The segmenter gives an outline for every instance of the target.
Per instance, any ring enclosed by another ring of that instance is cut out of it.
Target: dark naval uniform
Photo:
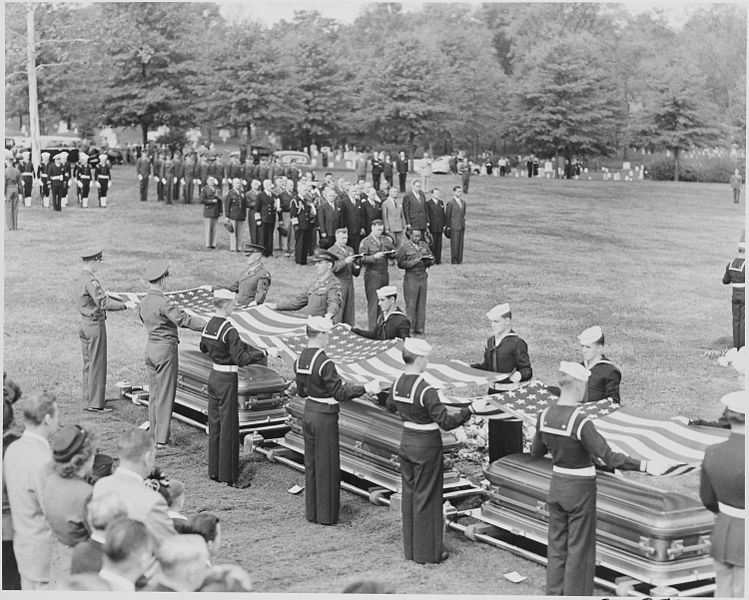
[[[338,423],[339,403],[363,395],[365,391],[363,386],[343,383],[333,363],[321,348],[305,348],[294,365],[298,394],[306,399],[303,419],[306,517],[308,521],[329,525],[337,523],[339,511],[340,481],[340,461]]]
[[[601,359],[589,365],[582,363],[590,372],[590,376],[588,380],[586,392],[583,402],[593,402],[610,397],[614,403],[620,404],[619,388],[621,380],[621,372],[603,354]]]
[[[64,167],[54,162],[47,167],[47,174],[51,191],[52,206],[54,211],[61,211],[62,205],[62,197],[65,191],[64,186]]]
[[[98,192],[99,204],[102,207],[106,207],[106,200],[111,178],[111,168],[109,163],[102,165],[101,163],[95,168],[96,180],[99,186],[99,194]]]
[[[235,283],[226,287],[231,291],[237,293],[236,300],[237,304],[248,304],[254,301],[258,305],[262,304],[265,300],[271,284],[271,275],[260,261],[251,268],[246,269]]]
[[[309,316],[324,316],[330,314],[334,323],[340,322],[340,315],[342,303],[341,283],[331,271],[325,278],[317,280],[311,284],[307,290],[292,298],[277,303],[277,311],[295,311],[307,306]]]
[[[239,447],[240,443],[238,409],[238,367],[262,361],[266,358],[266,351],[256,349],[241,341],[238,331],[226,317],[215,316],[205,325],[200,342],[200,350],[208,354],[213,363],[208,382],[208,431],[209,435],[208,450],[209,475],[211,479],[231,483],[237,482],[239,474]]]
[[[624,470],[642,470],[643,463],[611,449],[603,437],[599,434],[590,418],[584,415],[578,406],[555,405],[544,409],[539,416],[531,451],[532,456],[539,458],[550,452],[552,456],[552,473],[547,502],[549,512],[548,555],[546,595],[592,596],[593,592],[595,566],[596,484],[595,470],[592,457],[600,457],[608,467]]]
[[[733,330],[733,345],[738,349],[743,348],[745,341],[745,257],[735,257],[726,267],[726,271],[723,278],[723,284],[731,284],[732,288],[732,308]]]
[[[364,286],[367,302],[368,328],[373,329],[381,312],[378,303],[377,289],[389,285],[388,257],[374,258],[374,254],[381,252],[392,252],[395,248],[391,237],[382,235],[377,239],[370,233],[360,242],[360,251],[363,255],[362,262],[364,270]]]
[[[22,192],[25,206],[29,207],[31,198],[35,171],[33,164],[30,159],[29,161],[23,161],[19,163],[18,168],[21,174],[23,187]]]
[[[77,306],[82,318],[79,330],[83,359],[82,391],[84,407],[103,409],[105,405],[105,397],[107,362],[107,350],[106,311],[126,310],[126,305],[107,296],[95,274],[84,268],[76,283]]]
[[[90,191],[92,176],[92,170],[90,164],[80,164],[76,166],[75,177],[80,184],[80,197],[84,207],[88,207],[88,202]]]
[[[145,356],[145,362],[149,377],[149,415],[150,427],[156,443],[165,444],[169,442],[170,424],[176,389],[178,369],[178,326],[184,327],[201,332],[206,322],[202,319],[190,316],[178,305],[159,290],[150,289],[140,304],[139,314],[148,334]]]
[[[405,559],[420,563],[439,563],[442,557],[443,511],[443,449],[440,428],[447,430],[454,429],[469,420],[471,412],[468,406],[452,413],[441,403],[436,389],[430,386],[420,374],[402,374],[393,384],[386,406],[390,412],[398,412],[403,422],[403,427],[399,454],[402,483],[402,524]]]
[[[294,249],[295,263],[303,265],[307,264],[307,260],[312,248],[316,211],[312,203],[306,199],[297,195],[291,199],[290,206],[290,222],[293,227],[293,234],[295,237]],[[291,231],[288,235],[292,235]]]
[[[412,325],[414,334],[424,334],[425,326],[427,291],[427,268],[434,263],[434,257],[425,241],[421,240],[417,247],[412,241],[407,239],[398,249],[397,260],[398,267],[404,269],[403,286],[407,315]]]
[[[349,264],[344,262],[347,257],[354,255],[354,250],[349,246],[342,247],[336,243],[327,250],[340,259],[333,266],[333,272],[340,282],[341,286],[342,305],[340,315],[340,322],[348,324],[352,326],[355,324],[355,293],[353,277],[358,276],[362,266],[355,261]]]
[[[386,340],[399,338],[403,340],[409,336],[410,328],[410,323],[406,315],[402,312],[400,308],[396,307],[386,318],[381,313],[378,317],[374,329],[370,330],[366,330],[354,327],[351,331],[357,334],[370,339]]]

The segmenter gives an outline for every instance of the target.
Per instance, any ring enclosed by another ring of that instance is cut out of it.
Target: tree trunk
[[[252,146],[250,146],[252,134],[251,133],[252,123],[249,119],[246,123],[246,142],[248,150],[249,153],[251,147]]]
[[[679,149],[675,149],[674,152],[675,163],[674,170],[674,181],[677,182],[679,181],[680,159],[679,156],[680,152]]]
[[[36,64],[35,29],[35,13],[37,5],[30,2],[27,6],[27,73],[29,97],[29,134],[31,142],[31,156],[33,165],[38,166],[41,162],[40,132]]]

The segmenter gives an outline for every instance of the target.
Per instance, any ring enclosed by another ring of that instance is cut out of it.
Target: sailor
[[[227,288],[233,292],[237,293],[236,304],[248,304],[252,306],[259,305],[264,303],[271,284],[271,275],[262,262],[263,246],[245,241],[243,250],[247,266],[246,270],[241,273],[239,279]]]
[[[111,186],[111,167],[106,153],[102,152],[99,156],[99,163],[96,169],[96,184],[99,191],[99,206],[105,208],[107,205],[107,197],[108,191]]]
[[[303,419],[306,517],[308,521],[326,525],[334,525],[338,522],[340,495],[340,461],[338,423],[339,403],[369,393],[377,393],[380,388],[378,383],[370,382],[365,385],[344,384],[333,363],[326,355],[325,350],[333,324],[328,317],[310,316],[307,321],[307,346],[294,364],[298,394],[306,399]]]
[[[64,170],[61,152],[54,156],[54,162],[48,165],[47,169],[47,173],[51,191],[52,207],[54,211],[61,211],[62,205],[62,200],[64,192]]]
[[[22,190],[24,207],[31,207],[31,197],[35,170],[32,162],[30,159],[30,151],[23,151],[21,155],[22,159],[18,166],[22,179]]]
[[[49,208],[50,191],[48,170],[50,163],[49,164],[50,152],[41,152],[41,161],[37,172],[40,185],[40,193],[42,196],[44,208]]]
[[[67,207],[69,198],[71,174],[71,165],[68,161],[69,153],[65,151],[58,153],[62,160],[61,164],[63,175],[62,186],[62,195],[61,199],[62,207]]]
[[[89,156],[80,150],[79,155],[79,161],[75,175],[80,193],[82,207],[87,209],[89,199],[91,180],[91,168],[88,162]]]
[[[600,326],[587,327],[578,337],[581,347],[583,359],[582,365],[590,372],[585,398],[582,402],[593,402],[608,398],[618,405],[620,401],[619,387],[621,380],[621,371],[603,354],[604,344],[604,335]]]
[[[238,331],[229,319],[235,305],[235,293],[225,289],[214,290],[215,315],[210,319],[203,330],[199,350],[208,354],[213,364],[208,380],[208,455],[209,477],[213,480],[226,483],[232,487],[249,487],[249,483],[242,485],[238,484],[239,472],[239,447],[240,441],[238,411],[238,368],[260,362],[264,362],[269,353],[255,348],[240,340]],[[277,357],[278,351],[274,348],[272,354]]]
[[[472,414],[486,410],[485,400],[479,400],[457,411],[450,411],[441,403],[438,391],[427,383],[422,374],[427,366],[431,346],[425,339],[408,337],[403,343],[402,356],[405,366],[404,372],[394,381],[386,405],[390,412],[398,412],[403,422],[403,427],[399,453],[402,482],[402,527],[405,558],[421,564],[428,563],[438,563],[449,555],[443,550],[442,539],[444,522],[443,511],[443,451],[441,429],[446,430],[454,429],[469,420]]]
[[[546,594],[556,596],[564,595],[593,596],[595,566],[596,490],[596,473],[592,457],[599,457],[609,468],[644,471],[653,475],[663,474],[671,465],[661,461],[641,461],[613,451],[596,429],[592,420],[583,413],[578,405],[585,395],[590,372],[582,364],[562,361],[559,367],[559,383],[561,394],[556,405],[545,408],[538,417],[535,435],[530,454],[538,459],[550,452],[552,456],[552,476],[547,501],[549,517]]]
[[[711,537],[711,555],[714,559],[716,582],[715,596],[744,598],[745,525],[745,418],[748,401],[747,392],[742,390],[727,394],[720,400],[726,407],[726,416],[730,424],[731,432],[727,440],[706,449],[701,471],[700,498],[707,509],[718,515]]]
[[[335,243],[327,250],[337,258],[333,266],[333,272],[341,284],[342,304],[340,322],[353,326],[355,322],[355,293],[353,276],[359,276],[361,265],[356,256],[352,247],[348,245],[349,231],[346,227],[335,230]]]
[[[370,330],[366,330],[358,328],[352,328],[353,332],[366,338],[384,340],[399,338],[403,340],[409,336],[410,328],[410,323],[408,318],[396,304],[397,300],[397,288],[393,285],[389,285],[379,288],[376,293],[379,300],[379,305],[381,312],[377,319],[374,329]]]
[[[733,341],[734,347],[738,349],[744,347],[745,333],[745,233],[742,233],[741,239],[738,245],[738,250],[737,255],[726,267],[725,273],[723,277],[723,284],[730,284],[732,288],[732,319]]]

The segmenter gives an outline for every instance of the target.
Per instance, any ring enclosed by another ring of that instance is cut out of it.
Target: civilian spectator
[[[201,536],[205,541],[211,558],[215,557],[220,547],[221,537],[221,529],[218,516],[214,514],[206,512],[202,512],[195,515],[190,516],[182,533],[196,534]]]
[[[130,519],[120,519],[108,524],[105,534],[103,565],[99,573],[100,577],[109,584],[113,591],[132,592],[136,590],[136,582],[150,570],[154,562],[153,551],[154,542],[145,525],[141,522]]]
[[[211,567],[211,568],[204,582],[199,591],[204,592],[252,592],[252,584],[250,576],[245,570],[238,566],[234,565],[220,565]]]
[[[123,500],[115,494],[107,494],[90,501],[87,508],[87,521],[91,538],[76,545],[72,552],[71,563],[71,575],[86,573],[98,573],[102,567],[103,548],[105,540],[105,530],[109,524],[119,519],[127,519],[127,508]]]
[[[2,481],[2,590],[21,590],[20,576],[13,548],[13,528],[4,475]],[[13,407],[7,392],[7,383],[13,382],[6,378],[4,372],[4,384],[5,398],[3,408],[3,456],[5,455],[5,451],[10,444],[18,440],[20,436],[13,431]]]
[[[169,591],[184,592],[193,592],[198,590],[202,585],[208,573],[209,552],[206,543],[200,535],[192,534],[186,534],[168,538],[162,542],[156,555],[159,567],[155,584],[149,587],[147,591],[165,592]]]

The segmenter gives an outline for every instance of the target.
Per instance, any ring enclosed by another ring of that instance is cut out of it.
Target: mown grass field
[[[623,370],[622,403],[659,415],[715,418],[720,412],[719,397],[740,386],[735,371],[718,366],[714,358],[731,346],[730,289],[720,281],[745,222],[744,205],[734,206],[728,185],[509,179],[474,176],[468,196],[468,224],[464,265],[450,266],[447,239],[442,264],[430,270],[427,335],[438,356],[477,361],[489,330],[483,314],[498,301],[512,304],[515,328],[528,342],[535,376],[553,383],[559,361],[580,359],[576,335],[589,325],[600,324],[605,330],[609,357]],[[341,525],[334,527],[313,526],[303,519],[303,498],[285,491],[304,476],[256,455],[244,454],[246,476],[253,476],[251,489],[229,489],[206,480],[206,434],[176,421],[173,429],[176,445],[158,457],[163,470],[187,483],[186,512],[210,510],[221,516],[225,540],[218,562],[237,562],[250,571],[259,592],[336,592],[359,578],[387,579],[398,593],[543,594],[544,568],[448,532],[449,560],[440,566],[419,566],[402,560],[399,515],[343,492]],[[201,206],[156,204],[153,183],[148,203],[139,203],[134,168],[116,167],[108,208],[83,210],[72,204],[60,214],[41,207],[37,199],[32,209],[20,208],[19,231],[5,233],[3,368],[28,392],[53,389],[61,400],[63,424],[84,419],[80,396],[80,351],[73,291],[82,248],[101,243],[106,252],[99,276],[106,290],[144,291],[143,269],[152,258],[171,258],[171,290],[231,280],[243,267],[242,255],[229,253],[225,231],[221,228],[219,250],[204,250]],[[112,313],[108,320],[109,354],[108,396],[116,412],[97,417],[104,452],[113,453],[119,432],[148,418],[146,409],[117,399],[116,381],[147,382],[143,358],[146,335],[135,313]],[[269,300],[300,289],[313,277],[312,266],[301,267],[281,255],[266,262],[274,278]],[[357,322],[366,323],[362,280],[357,282]],[[456,178],[438,175],[433,180],[447,198]],[[667,483],[694,496],[696,478]],[[529,578],[521,584],[511,584],[500,576],[515,569]],[[277,361],[270,364],[290,376],[290,365]],[[391,278],[401,289],[402,274],[392,267]],[[185,330],[181,339],[197,343],[198,335]]]

